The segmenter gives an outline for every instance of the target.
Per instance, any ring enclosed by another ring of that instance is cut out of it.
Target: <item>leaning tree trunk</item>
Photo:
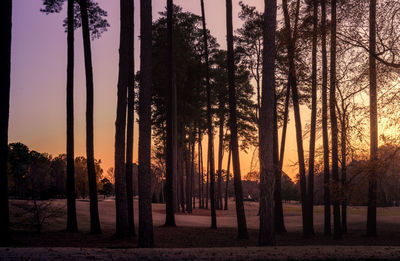
[[[231,159],[231,149],[229,148],[228,160],[227,167],[226,181],[225,196],[225,203],[224,210],[228,210],[228,202],[229,194],[228,196],[229,180],[230,167],[231,163],[230,165]]]
[[[263,70],[262,91],[260,117],[260,176],[260,214],[259,245],[262,246],[275,245],[274,220],[274,185],[275,181],[274,164],[274,124],[270,124],[274,122],[275,100],[275,61],[276,51],[275,42],[276,20],[276,15],[277,5],[276,0],[265,0],[263,33],[264,37],[263,50]]]
[[[201,0],[201,5],[202,15],[204,46],[206,66],[206,77],[207,99],[207,114],[208,136],[208,149],[209,167],[210,189],[211,217],[211,228],[216,229],[217,227],[216,215],[215,206],[215,177],[214,154],[214,145],[212,117],[211,106],[211,87],[210,82],[209,61],[208,42],[206,25],[205,20],[204,0]],[[208,206],[208,200],[207,203]]]
[[[177,143],[177,133],[176,126],[177,128],[176,115],[177,112],[176,107],[176,87],[174,77],[173,44],[173,0],[167,0],[167,25],[168,59],[167,67],[168,77],[168,91],[167,122],[167,131],[166,154],[166,218],[165,225],[172,227],[176,226],[175,222],[174,207],[175,202],[174,185],[174,181],[177,171],[177,153],[176,149]]]
[[[243,196],[241,178],[239,154],[238,141],[236,106],[235,72],[233,38],[232,9],[232,0],[226,0],[227,29],[228,67],[229,102],[229,108],[230,116],[229,120],[230,130],[230,144],[232,151],[232,159],[234,175],[234,182],[235,196],[236,210],[238,229],[238,238],[248,238],[248,234],[244,207],[243,200]]]
[[[2,85],[0,89],[0,243],[5,243],[9,241],[11,237],[10,232],[9,207],[8,202],[8,185],[7,170],[8,148],[8,134],[9,116],[10,94],[10,79],[11,57],[11,45],[12,23],[12,0],[2,0],[0,6],[0,16],[1,23],[0,27],[1,29],[0,33],[2,36],[2,46],[0,54],[0,61],[1,67],[0,74],[0,78]]]
[[[285,100],[285,104],[284,115],[282,132],[281,141],[279,161],[279,168],[281,172],[283,168],[283,166],[284,155],[285,149],[286,137],[287,129],[289,114],[290,94],[290,81],[288,80],[286,95]]]
[[[307,225],[307,220],[309,219],[307,210],[307,188],[305,170],[305,164],[303,143],[302,128],[300,110],[298,90],[297,83],[295,63],[295,52],[296,30],[296,24],[295,27],[293,37],[291,35],[290,19],[287,4],[287,0],[283,0],[282,3],[285,21],[287,47],[288,51],[289,69],[289,83],[291,87],[295,119],[297,148],[299,165],[300,183],[301,198],[302,208],[302,212],[303,232],[306,236],[308,230]],[[298,0],[296,10],[296,17],[298,17],[299,4],[300,2]]]
[[[274,218],[275,232],[280,233],[286,232],[286,229],[284,223],[283,207],[281,193],[281,182],[282,170],[280,167],[279,157],[278,138],[278,123],[276,105],[277,107],[277,99],[276,94],[274,89],[274,104],[275,108],[274,113],[274,125],[273,123],[274,131],[274,141],[273,139],[274,151],[273,157],[274,163],[275,182],[274,195],[274,202],[275,200],[274,209]]]
[[[86,105],[86,141],[87,161],[87,165],[89,184],[90,208],[91,234],[97,234],[101,233],[100,223],[98,209],[97,186],[94,156],[94,121],[93,119],[94,115],[93,111],[94,105],[94,91],[92,61],[90,37],[89,24],[87,5],[87,0],[82,0],[81,2],[82,29],[83,37],[84,53],[85,63],[87,100]]]
[[[308,180],[308,209],[307,207],[308,215],[308,226],[307,236],[314,236],[313,208],[314,202],[314,165],[315,151],[316,129],[317,107],[317,54],[318,20],[318,0],[313,0],[313,27],[312,50],[312,98],[311,121],[310,138],[309,157]]]
[[[331,233],[331,212],[330,185],[329,148],[328,125],[328,100],[327,96],[328,76],[327,53],[326,30],[327,26],[326,17],[326,0],[321,0],[321,20],[322,54],[322,121],[323,143],[324,177],[324,234],[328,237]]]
[[[376,0],[370,0],[369,39],[369,71],[370,93],[370,150],[371,172],[369,176],[368,199],[367,228],[367,236],[376,236],[376,211],[377,189],[377,181],[376,166],[378,147],[378,140],[377,99],[377,84],[375,52],[376,50]]]
[[[132,8],[130,0],[121,0],[121,7],[120,5],[121,18],[119,60],[118,91],[116,124],[115,143],[115,194],[116,216],[116,232],[117,236],[127,236],[134,231],[131,230],[129,219],[130,219],[128,210],[129,208],[128,204],[133,202],[128,202],[127,183],[130,178],[126,175],[125,152],[125,137],[127,97],[127,93],[130,86],[130,71],[131,63],[130,52],[131,44],[130,40],[132,31],[130,24],[133,17],[131,11]]]
[[[128,213],[129,230],[131,235],[135,236],[134,210],[133,187],[133,154],[134,132],[134,104],[135,94],[134,89],[135,85],[134,74],[134,21],[134,1],[130,0],[128,4],[132,5],[128,7],[130,12],[129,25],[129,57],[129,78],[128,93],[127,120],[126,161],[126,189],[127,193]]]
[[[336,16],[336,0],[332,0],[331,3],[331,59],[330,82],[330,91],[329,104],[331,124],[331,128],[332,156],[332,177],[334,185],[334,194],[333,204],[334,226],[334,238],[339,240],[342,236],[340,220],[340,189],[338,169],[338,129],[336,111],[336,29],[337,25]]]
[[[68,56],[67,67],[67,99],[66,103],[67,109],[67,230],[69,232],[77,232],[78,230],[76,211],[75,179],[74,156],[74,86],[74,13],[74,0],[68,0],[68,6],[67,49]]]
[[[151,110],[152,76],[152,4],[150,0],[141,0],[140,11],[141,24],[140,28],[141,42],[141,68],[139,98],[139,166],[138,170],[139,174],[139,233],[138,246],[147,248],[155,246],[154,245],[152,213],[151,196]]]

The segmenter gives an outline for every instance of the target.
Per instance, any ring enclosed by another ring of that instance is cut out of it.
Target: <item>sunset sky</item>
[[[13,10],[11,96],[9,142],[21,142],[27,145],[30,149],[49,153],[55,156],[66,152],[66,60],[67,56],[66,41],[66,34],[62,25],[63,21],[66,16],[66,3],[63,11],[59,14],[46,15],[40,12],[42,5],[42,0],[30,0],[28,1],[14,1]],[[102,166],[105,171],[109,168],[114,166],[114,144],[117,91],[119,34],[120,26],[118,0],[99,0],[100,6],[108,12],[108,21],[111,26],[101,38],[92,42],[95,97],[95,157],[102,160]],[[75,156],[85,155],[85,87],[84,66],[81,30],[77,30],[75,36]],[[205,0],[207,25],[211,32],[217,39],[222,49],[226,49],[225,0]],[[297,161],[297,156],[294,131],[294,124],[290,123],[289,127],[284,170],[293,177],[298,169],[290,166]],[[135,52],[136,70],[139,70],[139,49],[140,43],[138,39],[139,25],[139,0],[135,0]],[[174,0],[175,4],[182,6],[184,10],[200,15],[200,0]],[[166,0],[153,0],[153,21],[159,17],[158,12],[164,10]],[[251,155],[241,154],[241,167],[243,176],[249,172]],[[241,27],[241,22],[237,17],[239,10],[239,0],[233,0],[234,29]],[[261,0],[245,0],[249,4],[255,6],[260,10],[264,7]],[[310,121],[308,111],[304,109],[303,116],[303,125]],[[137,128],[135,128],[135,146],[134,161],[137,162]]]

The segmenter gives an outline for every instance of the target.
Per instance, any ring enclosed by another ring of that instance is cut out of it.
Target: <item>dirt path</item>
[[[308,246],[298,247],[269,247],[261,248],[257,247],[243,248],[209,248],[179,249],[93,249],[71,248],[16,248],[12,249],[0,248],[0,260],[106,260],[232,260],[332,260],[395,260],[400,258],[400,247],[389,247],[341,246]]]

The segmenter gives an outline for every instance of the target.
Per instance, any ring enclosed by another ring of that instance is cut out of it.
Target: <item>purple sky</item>
[[[12,67],[11,78],[11,101],[9,138],[10,142],[19,141],[40,152],[48,152],[54,156],[65,152],[66,117],[65,113],[66,65],[66,35],[62,26],[63,20],[66,16],[66,10],[58,14],[45,15],[39,11],[42,6],[42,0],[14,0],[13,11]],[[111,26],[108,31],[99,39],[92,42],[95,95],[95,157],[102,160],[102,166],[105,171],[114,165],[114,145],[118,64],[119,30],[119,0],[99,0],[101,7],[108,12],[108,20]],[[75,156],[85,155],[85,82],[81,30],[77,30],[75,34]],[[226,43],[225,0],[205,0],[207,25],[211,32],[217,39],[221,47],[225,49]],[[200,15],[200,0],[177,0],[173,2],[181,6],[186,10]],[[164,10],[166,0],[154,0],[153,5],[153,20],[158,18],[158,12]],[[239,0],[233,0],[234,29],[240,27],[241,23],[236,17],[239,12]],[[139,31],[139,0],[135,0],[135,32],[137,37]],[[242,175],[246,174],[250,167],[249,156],[242,155]],[[135,37],[135,49],[136,71],[139,67],[139,38]],[[257,6],[260,11],[263,7],[263,0],[245,0],[248,4]],[[288,146],[288,154],[295,152],[290,143],[295,140],[289,137]],[[134,162],[137,158],[136,145]],[[137,132],[135,128],[135,135],[137,139]]]

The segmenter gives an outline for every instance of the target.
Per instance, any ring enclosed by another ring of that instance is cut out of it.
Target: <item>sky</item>
[[[66,61],[67,57],[66,34],[62,25],[63,21],[66,16],[66,3],[63,11],[59,14],[45,14],[40,12],[42,5],[42,0],[15,0],[13,6],[11,88],[9,142],[21,142],[27,145],[30,149],[40,152],[46,152],[55,156],[66,152]],[[94,147],[96,159],[101,159],[104,171],[114,166],[114,147],[117,89],[119,34],[120,27],[119,0],[98,0],[101,7],[108,12],[109,29],[98,39],[92,41],[92,46],[95,102],[94,107]],[[85,107],[86,97],[82,37],[82,32],[78,29],[75,33],[75,77],[74,82],[75,152],[75,156],[85,156]],[[205,9],[208,28],[217,39],[222,49],[226,48],[225,0],[205,0]],[[297,168],[292,166],[297,160],[296,145],[294,123],[290,121],[285,153],[284,171],[292,177],[297,173]],[[140,49],[139,33],[140,27],[139,0],[135,0],[135,57],[136,71],[139,67]],[[200,0],[175,0],[174,3],[181,6],[184,10],[200,15]],[[244,177],[250,170],[251,154],[241,153],[241,172]],[[153,0],[153,21],[159,17],[158,13],[165,9],[166,0]],[[237,18],[240,10],[239,0],[233,0],[234,29],[241,27],[241,21]],[[257,0],[245,0],[247,4],[256,6],[258,10],[263,10],[263,1]],[[309,122],[309,112],[302,108],[303,125]],[[135,126],[135,139],[134,162],[137,162],[137,126]]]

